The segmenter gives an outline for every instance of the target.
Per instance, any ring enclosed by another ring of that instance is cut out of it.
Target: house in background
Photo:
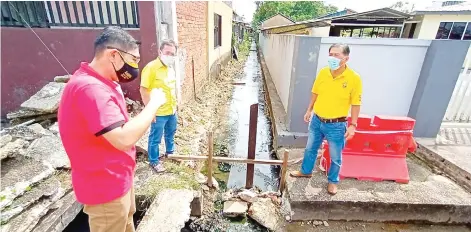
[[[404,22],[411,17],[411,15],[388,8],[382,8],[380,9],[358,13],[348,9],[327,15],[311,20],[268,27],[262,27],[261,31],[271,31],[271,33],[280,34],[300,34],[318,37],[327,37],[331,36],[338,37],[352,37],[375,38],[399,38]],[[284,28],[292,28],[297,30],[287,30]]]
[[[272,27],[279,26],[294,24],[295,22],[295,21],[286,16],[280,13],[277,14],[263,21],[260,25],[261,30]]]
[[[457,4],[431,7],[413,12],[413,18],[405,22],[404,32],[400,38],[429,39],[442,39],[465,40],[471,40],[471,24],[468,28],[468,23],[471,22],[471,2],[462,2]]]
[[[218,76],[223,66],[228,63],[231,58],[232,40],[232,28],[233,10],[230,5],[225,2],[219,1],[208,1],[208,13],[207,30],[208,34],[207,38],[208,50],[208,61],[209,75],[212,77]]]

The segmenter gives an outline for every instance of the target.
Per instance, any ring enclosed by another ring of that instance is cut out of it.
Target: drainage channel
[[[236,85],[234,89],[233,96],[230,106],[229,120],[232,127],[230,136],[233,138],[229,147],[232,157],[243,158],[247,158],[249,133],[250,106],[257,102],[259,106],[258,111],[256,149],[256,159],[273,159],[272,147],[271,123],[266,112],[266,106],[264,94],[263,81],[261,75],[261,68],[258,59],[258,55],[256,51],[255,43],[252,43],[249,55],[244,67],[244,71],[243,75],[238,82],[245,83],[245,85]],[[275,166],[256,164],[255,166],[254,185],[264,191],[277,191],[278,187],[278,181],[277,174],[278,170]],[[228,182],[228,188],[240,188],[245,186],[247,165],[245,164],[235,164],[231,166]]]

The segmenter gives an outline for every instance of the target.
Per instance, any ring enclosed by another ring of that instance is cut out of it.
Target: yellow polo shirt
[[[351,105],[361,105],[362,85],[361,79],[359,75],[347,66],[346,70],[338,77],[334,78],[331,73],[329,67],[322,68],[318,74],[313,85],[312,92],[313,93],[318,95],[314,105],[314,113],[318,115],[320,118],[331,119],[343,117],[347,117],[350,109]]]
[[[159,58],[149,62],[141,72],[141,86],[149,90],[156,88],[161,88],[165,94],[166,98],[166,102],[159,108],[156,114],[158,116],[166,116],[174,114],[176,111],[177,102],[176,95],[176,76],[174,70],[169,68],[162,64]]]

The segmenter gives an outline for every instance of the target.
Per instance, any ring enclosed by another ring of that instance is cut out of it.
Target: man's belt
[[[331,123],[346,122],[347,120],[347,118],[345,117],[336,118],[332,119],[327,119],[320,117],[317,115],[316,115],[319,119],[321,122],[326,123]]]

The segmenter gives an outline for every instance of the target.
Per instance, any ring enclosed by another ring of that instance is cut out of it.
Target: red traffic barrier
[[[401,183],[409,183],[409,177],[406,159],[407,152],[414,152],[417,146],[413,138],[413,130],[415,123],[414,119],[406,117],[376,116],[372,118],[366,115],[361,115],[358,121],[357,129],[353,138],[346,142],[346,146],[343,152],[342,166],[340,170],[340,178],[355,178],[361,180],[370,180],[375,181],[392,180]],[[321,162],[322,167],[328,172],[331,164],[328,144],[326,143],[324,147],[325,148]]]

